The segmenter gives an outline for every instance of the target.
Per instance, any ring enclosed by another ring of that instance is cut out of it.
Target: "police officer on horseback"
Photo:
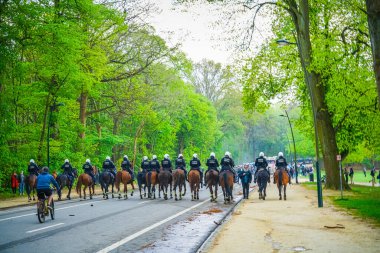
[[[185,175],[186,180],[188,180],[187,175],[186,164],[182,154],[179,154],[177,159],[175,161],[175,167],[183,170]]]
[[[111,161],[109,156],[107,156],[105,161],[103,163],[103,170],[110,172],[113,177],[113,180],[115,180],[116,176],[116,168],[113,162]]]
[[[127,155],[124,155],[123,160],[121,164],[121,169],[127,171],[131,176],[133,182],[134,179],[134,174],[131,168],[132,168],[132,167]]]
[[[260,152],[259,156],[260,157],[256,158],[255,163],[256,171],[254,175],[254,183],[258,182],[257,181],[257,174],[260,170],[264,170],[268,175],[268,184],[270,181],[270,174],[267,168],[268,167],[268,163],[265,157],[263,152]]]
[[[93,172],[93,169],[91,164],[90,159],[86,159],[86,161],[82,168],[83,168],[84,172],[85,173],[89,175],[90,176],[91,176],[94,186],[96,181],[95,179],[95,176]]]
[[[150,162],[149,171],[156,171],[157,173],[158,174],[160,170],[160,164],[158,160],[157,161],[157,157],[158,156],[154,155],[153,154],[152,159]]]
[[[278,156],[276,160],[275,167],[276,165],[276,170],[280,169],[284,169],[287,173],[289,178],[289,184],[291,184],[291,178],[289,172],[287,168],[287,163],[285,158],[284,157],[282,152],[280,152],[279,151]]]
[[[29,175],[33,174],[37,176],[39,175],[38,170],[39,172],[39,168],[33,159],[31,159],[29,165],[28,164],[28,169]]]
[[[70,163],[68,159],[65,159],[64,163],[61,167],[62,170],[63,168],[63,174],[66,174],[70,182],[70,184],[72,184],[74,180],[74,177],[72,165]]]
[[[150,169],[150,161],[149,161],[147,156],[145,156],[144,155],[143,160],[141,164],[141,166],[143,173],[144,173],[148,172]]]
[[[237,179],[235,170],[233,169],[235,165],[233,160],[231,156],[231,153],[227,151],[225,154],[225,155],[221,160],[220,164],[222,168],[221,167],[221,172],[228,170],[229,171],[233,173],[234,177],[234,179],[235,183],[236,183],[238,179]]]
[[[200,169],[201,163],[199,159],[198,158],[197,154],[193,154],[193,157],[191,161],[190,162],[190,168],[191,166],[190,170],[197,170],[200,174],[200,180],[202,186],[203,184],[203,173]]]
[[[161,162],[161,168],[162,166],[163,170],[166,170],[170,172],[171,174],[172,172],[172,164],[171,162],[168,154],[166,154],[165,153],[164,158]]]
[[[212,169],[218,172],[219,175],[219,169],[218,171],[219,163],[217,159],[216,160],[215,153],[213,152],[211,152],[210,157],[207,159],[206,164],[208,168],[207,169],[205,173],[205,177],[206,179],[206,175],[208,171]],[[205,182],[204,182],[205,184],[207,183]]]

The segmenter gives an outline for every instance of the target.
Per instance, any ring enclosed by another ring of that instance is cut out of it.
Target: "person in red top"
[[[16,194],[16,191],[19,185],[18,178],[16,172],[14,172],[11,177],[11,183],[12,193],[15,194]]]

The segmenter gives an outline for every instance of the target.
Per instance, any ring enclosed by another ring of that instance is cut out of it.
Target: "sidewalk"
[[[332,207],[325,197],[323,209],[317,207],[317,193],[306,189],[299,185],[293,185],[287,189],[287,201],[278,200],[278,188],[271,184],[267,190],[267,200],[258,200],[258,194],[256,190],[250,193],[249,199],[244,201],[232,215],[231,219],[225,223],[211,241],[202,252],[218,253],[223,252],[300,252],[304,251],[325,253],[330,252],[356,253],[361,252],[379,252],[380,238],[380,228],[364,222]]]

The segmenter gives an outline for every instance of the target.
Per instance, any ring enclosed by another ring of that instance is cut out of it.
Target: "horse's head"
[[[76,168],[73,168],[72,172],[75,178],[79,177],[78,176],[78,172]]]

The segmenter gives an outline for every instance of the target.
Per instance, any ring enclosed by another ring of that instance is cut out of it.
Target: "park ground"
[[[293,185],[287,188],[288,201],[278,200],[278,190],[271,184],[268,189],[268,196],[265,201],[259,200],[257,190],[251,192],[249,199],[244,201],[232,214],[230,220],[223,224],[218,231],[202,251],[211,253],[218,252],[311,252],[379,252],[380,242],[380,223],[378,210],[371,214],[367,214],[372,210],[379,209],[380,194],[379,187],[355,186],[351,192],[345,192],[343,200],[341,200],[339,191],[323,190],[324,198],[323,207],[318,209],[317,195],[315,185],[305,183],[301,185]],[[362,197],[368,195],[368,199]],[[372,215],[378,217],[368,217]],[[375,196],[376,200],[371,199]]]

